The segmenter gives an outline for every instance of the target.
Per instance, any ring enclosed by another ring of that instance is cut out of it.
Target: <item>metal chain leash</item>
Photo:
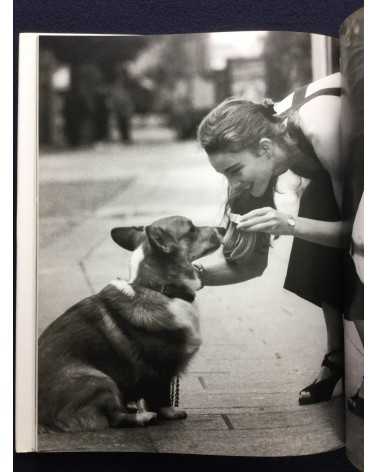
[[[180,389],[179,376],[178,376],[173,379],[171,383],[170,396],[170,400],[171,406],[178,407],[179,405]]]

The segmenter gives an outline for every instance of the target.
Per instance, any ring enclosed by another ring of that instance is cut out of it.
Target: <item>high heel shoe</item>
[[[300,395],[303,393],[307,393],[309,395],[299,397],[299,405],[308,405],[328,401],[332,398],[337,385],[344,375],[344,366],[337,363],[331,360],[330,357],[334,354],[343,352],[339,350],[335,350],[326,354],[322,362],[321,367],[327,367],[330,371],[331,375],[324,379],[317,381],[315,380],[313,383],[301,390]]]

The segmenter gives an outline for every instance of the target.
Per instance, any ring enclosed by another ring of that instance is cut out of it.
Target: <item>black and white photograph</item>
[[[346,411],[354,415],[347,423],[358,424],[352,447],[358,449],[356,463],[361,465],[363,409],[363,231],[361,198],[363,191],[363,129],[361,125],[363,40],[353,23],[348,42],[359,41],[357,54],[346,47],[345,40],[303,32],[253,31],[161,35],[38,35],[37,132],[37,304],[36,415],[38,426],[37,450],[45,452],[135,452],[268,457],[309,455],[336,450],[346,446]]]

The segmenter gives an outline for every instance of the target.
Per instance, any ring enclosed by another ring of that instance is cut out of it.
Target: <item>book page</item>
[[[337,160],[341,80],[338,68],[338,40],[304,33],[258,31],[149,36],[40,35],[39,40],[38,114],[39,118],[38,189],[38,451],[106,451],[176,453],[237,456],[291,456],[316,454],[344,447],[344,432],[342,291],[343,250],[334,246],[340,226],[340,210],[329,167]]]
[[[18,123],[17,203],[17,290],[16,313],[16,356],[15,397],[16,401],[15,422],[16,452],[26,452],[35,451],[36,447],[37,422],[36,385],[37,300],[37,177],[36,172],[38,145],[37,93],[38,75],[38,39],[36,34],[24,34],[20,36],[19,59]]]
[[[346,446],[348,455],[351,461],[362,470],[363,466],[363,426],[364,404],[364,376],[363,355],[364,325],[364,277],[363,273],[364,255],[363,181],[364,175],[364,43],[363,8],[346,19],[340,30],[340,52],[344,94],[343,99],[343,110],[341,124],[341,141],[346,163],[344,201],[345,218],[350,221],[353,228],[349,256],[346,262],[345,274],[346,280],[345,336],[346,368]]]

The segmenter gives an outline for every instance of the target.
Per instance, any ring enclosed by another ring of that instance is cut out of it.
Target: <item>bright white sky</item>
[[[212,68],[217,69],[224,68],[227,58],[238,57],[253,57],[257,56],[261,53],[263,46],[263,39],[267,32],[254,32],[243,31],[239,32],[232,32],[210,33],[210,63]]]

